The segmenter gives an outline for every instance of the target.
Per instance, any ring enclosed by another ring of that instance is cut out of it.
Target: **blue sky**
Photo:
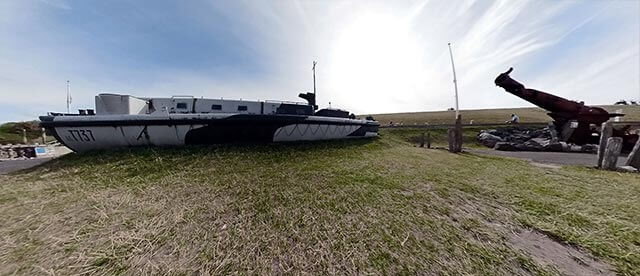
[[[93,107],[93,96],[102,92],[124,93],[142,96],[192,95],[196,96],[252,99],[295,100],[297,93],[312,90],[311,61],[318,60],[318,95],[320,104],[349,109],[357,113],[371,113],[440,110],[453,106],[453,89],[447,42],[453,45],[459,82],[461,109],[524,106],[530,105],[496,87],[492,83],[496,75],[511,66],[516,67],[513,76],[527,86],[591,104],[609,104],[620,99],[638,99],[640,95],[640,1],[631,0],[597,1],[536,1],[438,0],[416,1],[216,1],[194,0],[187,1],[3,0],[0,6],[0,121],[28,120],[50,111],[65,111],[66,79],[71,81],[74,108]]]

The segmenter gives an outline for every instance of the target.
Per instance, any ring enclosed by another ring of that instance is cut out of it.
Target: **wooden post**
[[[455,129],[453,128],[449,128],[447,131],[447,136],[449,151],[452,152],[456,152],[454,151],[455,149]]]
[[[461,152],[462,148],[462,134],[461,115],[458,115],[458,116],[455,122],[455,126],[452,128],[448,129],[448,135],[449,151],[453,153],[456,153]]]
[[[608,139],[606,148],[603,157],[602,168],[608,170],[616,170],[617,161],[621,151],[622,147],[622,138],[618,137],[612,137]]]
[[[431,137],[430,132],[427,132],[427,148],[429,148],[430,150],[431,146]]]
[[[598,153],[597,167],[602,168],[603,164],[604,153],[607,146],[608,139],[611,137],[613,129],[612,130],[612,125],[610,122],[606,122],[602,124],[601,129],[601,135],[599,144]]]
[[[22,130],[23,138],[23,144],[27,144],[28,141],[27,140],[26,129],[23,128]]]
[[[640,138],[636,143],[627,160],[625,164],[627,166],[631,166],[637,169],[640,169]]]
[[[456,119],[455,128],[455,132],[456,138],[455,143],[456,141],[456,152],[461,152],[462,150],[462,140],[463,136],[462,127],[462,119],[461,115],[458,115]]]
[[[421,136],[419,148],[420,146],[421,148],[424,147],[425,143],[425,133],[422,133]]]

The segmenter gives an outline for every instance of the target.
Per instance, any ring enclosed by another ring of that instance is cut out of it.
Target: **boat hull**
[[[234,143],[260,143],[306,141],[376,137],[379,125],[376,121],[314,116],[282,115],[236,115],[204,114],[172,114],[165,116],[133,115],[77,116],[41,116],[41,125],[46,128],[64,145],[77,152],[102,149],[143,146],[173,146]]]

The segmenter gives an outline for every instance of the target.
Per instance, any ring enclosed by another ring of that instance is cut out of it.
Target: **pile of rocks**
[[[0,145],[0,160],[3,159],[31,158],[36,157],[36,152],[34,146],[26,145],[13,145],[10,144],[6,145]]]
[[[477,138],[483,145],[497,150],[508,151],[543,151],[566,152],[586,152],[593,153],[597,152],[597,145],[577,145],[560,141],[556,138],[555,131],[547,127],[540,129],[536,129],[520,127],[513,127],[509,128],[504,128],[483,130],[478,134]]]

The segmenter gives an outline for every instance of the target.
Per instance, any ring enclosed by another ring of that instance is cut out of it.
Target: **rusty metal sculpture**
[[[596,130],[602,123],[607,121],[613,117],[624,116],[624,114],[610,113],[599,107],[584,106],[584,102],[576,102],[541,91],[527,88],[522,84],[511,78],[509,75],[513,70],[511,67],[509,70],[499,75],[495,80],[495,84],[503,88],[508,92],[517,96],[537,106],[549,111],[548,115],[554,120],[554,124],[559,134],[559,138],[564,141],[578,144],[597,143],[598,135]],[[624,130],[618,136],[624,136]]]

